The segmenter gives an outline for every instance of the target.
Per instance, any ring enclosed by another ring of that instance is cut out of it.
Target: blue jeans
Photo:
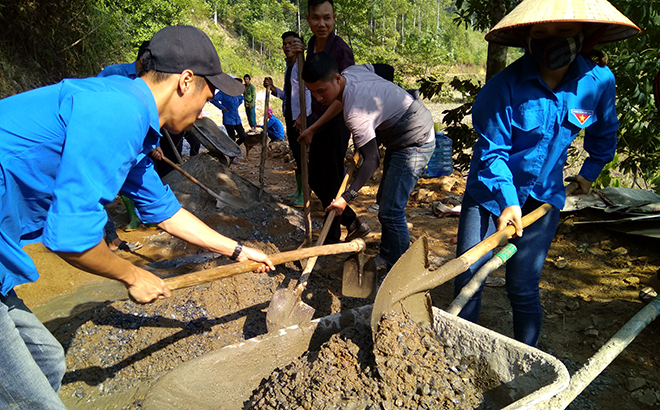
[[[506,289],[513,311],[514,338],[521,342],[535,347],[538,342],[542,320],[542,310],[539,294],[539,283],[544,261],[556,231],[559,219],[559,210],[553,207],[551,211],[523,230],[523,237],[509,240],[518,248],[517,253],[506,263]],[[496,231],[496,217],[480,205],[466,192],[464,196],[459,223],[457,249],[457,257]],[[465,272],[455,278],[454,298],[456,297],[482,265],[492,257],[492,252],[489,253],[476,262]],[[480,314],[482,285],[458,316],[476,323]],[[528,214],[543,203],[529,197],[522,208],[523,215]]]
[[[5,409],[35,410],[40,409],[66,409],[58,395],[65,369],[64,350],[56,339],[12,291],[6,296],[0,296],[0,408]]]
[[[388,271],[408,248],[410,240],[405,210],[410,195],[429,160],[435,148],[435,141],[416,147],[411,147],[398,150],[387,150],[384,159],[383,174],[377,195],[377,202],[379,206],[379,212],[378,217],[381,224],[382,236],[380,248],[380,254],[386,261]]]
[[[104,238],[107,243],[111,243],[112,242],[116,239],[118,239],[118,236],[116,232],[116,227],[112,218],[108,211],[107,207],[105,208],[107,215],[107,221],[104,227]]]

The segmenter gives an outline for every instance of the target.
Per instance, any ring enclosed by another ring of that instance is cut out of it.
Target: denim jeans
[[[12,291],[8,296],[0,296],[0,408],[5,409],[35,410],[40,409],[49,410],[66,409],[58,395],[65,369],[64,350],[56,339]]]
[[[513,311],[514,338],[521,342],[535,347],[538,342],[542,320],[542,310],[539,294],[539,283],[544,261],[558,226],[559,210],[553,207],[551,211],[523,230],[523,237],[509,240],[517,247],[517,253],[506,263],[506,289]],[[457,249],[457,257],[496,231],[496,217],[480,205],[466,192],[464,196],[459,223]],[[465,272],[455,278],[454,296],[456,297],[482,265],[492,257],[492,252],[489,253],[476,262]],[[482,285],[458,316],[476,323],[480,314]],[[523,216],[528,214],[543,203],[529,197],[522,209]]]
[[[118,239],[118,236],[116,232],[116,227],[112,218],[108,211],[107,207],[105,208],[107,215],[107,221],[104,227],[104,238],[107,243],[111,243],[112,242],[116,239]]]
[[[377,202],[379,206],[379,212],[378,217],[381,224],[382,237],[380,248],[380,254],[386,261],[388,271],[408,248],[410,240],[405,210],[410,195],[429,160],[435,148],[435,142],[433,141],[418,147],[410,147],[398,150],[387,150],[384,159],[383,174],[377,195]]]

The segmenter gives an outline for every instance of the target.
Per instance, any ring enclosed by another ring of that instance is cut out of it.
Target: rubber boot
[[[300,171],[296,167],[295,172],[296,179],[297,185],[297,190],[293,193],[286,196],[290,198],[299,197],[302,193],[302,180]]]
[[[122,199],[126,207],[130,220],[129,224],[124,228],[125,232],[135,231],[139,226],[141,222],[137,215],[135,211],[135,206],[133,201],[129,198],[122,195]]]
[[[302,186],[302,176],[299,172],[296,176],[296,178],[298,186],[298,191],[296,192],[298,195],[296,199],[293,204],[293,207],[300,208],[304,207],[305,203],[304,202],[304,198]]]

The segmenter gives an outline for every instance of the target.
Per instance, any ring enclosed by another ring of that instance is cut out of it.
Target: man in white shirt
[[[363,163],[349,189],[326,208],[326,213],[334,208],[339,215],[349,202],[357,197],[359,189],[368,181],[380,164],[378,147],[381,143],[386,149],[383,174],[377,196],[382,233],[380,254],[386,261],[388,271],[409,247],[409,236],[405,211],[409,196],[435,149],[435,140],[432,115],[419,99],[415,98],[402,88],[376,74],[372,65],[350,66],[340,73],[333,57],[325,53],[318,53],[306,62],[303,71],[303,79],[315,98],[324,105],[331,105],[336,99],[342,103],[345,122],[352,134],[355,145],[363,158]]]
[[[264,80],[264,86],[268,88],[273,95],[283,100],[283,105],[282,109],[284,115],[289,145],[297,165],[296,171],[297,191],[293,194],[288,196],[296,198],[293,205],[295,207],[304,207],[304,201],[302,191],[301,162],[301,152],[300,145],[298,141],[299,133],[298,127],[300,123],[299,117],[301,113],[299,94],[298,65],[296,55],[291,49],[295,39],[299,39],[299,35],[291,30],[282,34],[282,39],[283,43],[282,48],[286,58],[287,66],[285,74],[284,86],[285,90],[281,90],[274,86],[271,78],[267,76]],[[311,108],[312,100],[310,91],[305,88],[306,117],[311,114]]]

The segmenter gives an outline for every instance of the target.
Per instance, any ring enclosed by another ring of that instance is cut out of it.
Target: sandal
[[[113,251],[114,252],[121,250],[121,251],[132,252],[142,248],[143,246],[144,245],[139,242],[132,242],[122,241],[119,245],[117,250]]]
[[[644,282],[647,286],[642,289],[639,293],[639,299],[645,302],[649,302],[657,297],[658,293],[656,289],[660,288],[660,283],[659,272],[657,272],[648,279],[642,281]]]
[[[644,288],[639,292],[639,299],[644,302],[649,302],[656,298],[659,294],[653,289],[654,288],[649,286]]]

